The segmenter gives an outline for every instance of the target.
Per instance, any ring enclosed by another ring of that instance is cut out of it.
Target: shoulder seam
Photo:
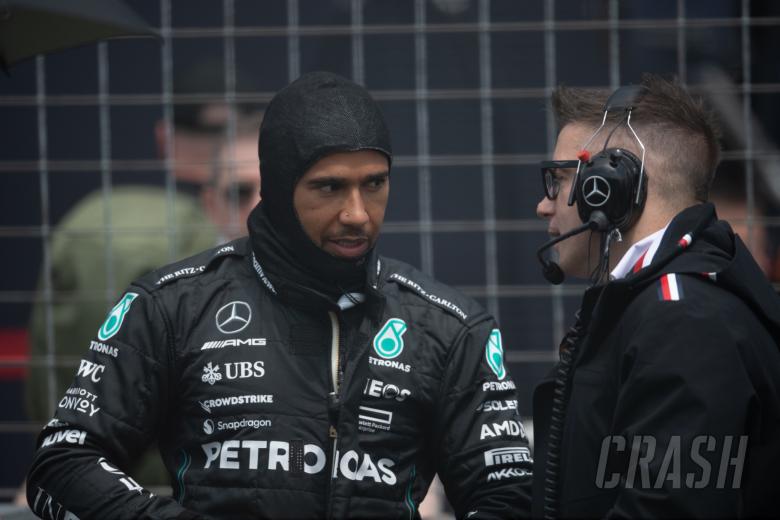
[[[396,272],[392,272],[388,277],[387,282],[394,282],[407,289],[417,296],[456,317],[466,325],[473,316],[468,314],[464,311],[459,306],[447,299],[427,291],[419,284]],[[478,315],[483,313],[476,313]]]
[[[234,255],[240,256],[244,253],[236,250],[234,243],[229,243],[214,249],[205,251],[192,257],[178,261],[165,267],[166,273],[160,276],[154,281],[147,282],[151,287],[147,288],[147,291],[152,292],[174,281],[185,278],[190,278],[196,276],[205,272],[208,268],[216,259],[227,256]],[[181,265],[188,260],[191,261],[190,265]],[[162,269],[158,269],[153,273],[159,273]],[[198,262],[204,257],[206,257],[202,263]],[[143,283],[139,281],[139,286]]]

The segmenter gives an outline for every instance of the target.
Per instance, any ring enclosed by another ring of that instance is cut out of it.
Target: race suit
[[[515,385],[503,363],[503,343],[496,322],[473,301],[398,261],[372,255],[367,262],[367,290],[336,305],[303,285],[287,284],[283,293],[269,278],[245,238],[158,270],[131,284],[88,346],[74,382],[60,402],[54,419],[42,431],[28,481],[28,502],[41,517],[114,518],[215,518],[352,517],[413,518],[434,474],[438,473],[457,516],[470,518],[519,517],[530,513],[531,456],[518,409]],[[156,439],[173,483],[173,497],[153,496],[122,469]]]

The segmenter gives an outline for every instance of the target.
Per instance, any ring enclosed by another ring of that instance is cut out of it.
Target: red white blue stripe
[[[690,233],[686,233],[678,242],[678,245],[682,247],[683,248],[687,248],[691,243],[693,239],[692,235]]]
[[[672,273],[673,274],[666,274],[660,277],[658,291],[659,299],[663,301],[680,301],[683,297],[683,291],[677,275]]]

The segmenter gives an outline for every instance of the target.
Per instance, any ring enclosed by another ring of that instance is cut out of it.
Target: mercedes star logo
[[[609,199],[611,191],[609,183],[603,177],[594,175],[584,180],[582,189],[585,201],[590,207],[599,207],[605,204]]]
[[[247,327],[251,320],[251,308],[246,302],[240,301],[234,301],[225,305],[219,309],[216,315],[216,323],[218,330],[226,334],[232,334],[240,331]]]

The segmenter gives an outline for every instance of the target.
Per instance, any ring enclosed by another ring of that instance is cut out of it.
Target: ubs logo
[[[239,332],[246,328],[250,322],[252,314],[250,306],[246,302],[240,301],[234,301],[225,305],[219,309],[216,315],[216,324],[219,331],[226,334],[231,334]]]

